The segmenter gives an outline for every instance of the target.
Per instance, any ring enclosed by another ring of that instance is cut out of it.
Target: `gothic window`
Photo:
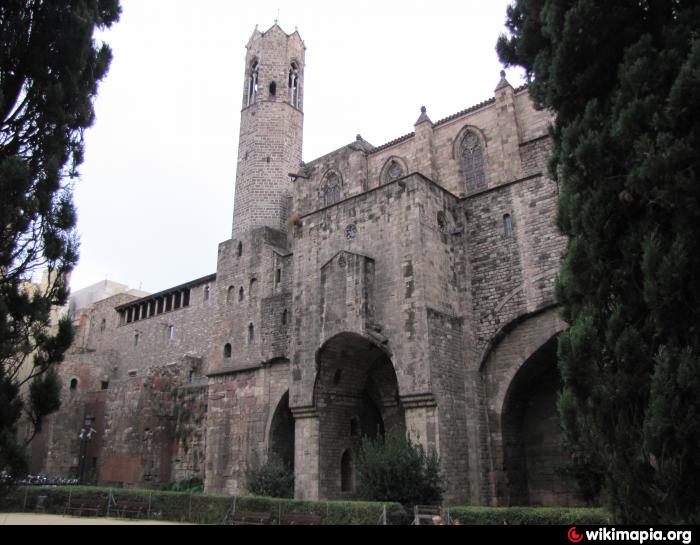
[[[250,324],[248,328],[248,342],[249,344],[253,344],[255,340],[255,329],[253,324]]]
[[[326,175],[322,188],[322,192],[324,197],[324,204],[326,207],[331,206],[339,202],[341,198],[342,181],[339,174],[335,172],[331,172]]]
[[[70,382],[70,390],[72,391],[76,391],[78,386],[78,381],[76,378],[72,378]]]
[[[239,302],[243,302],[245,298],[245,292],[243,287],[241,287],[239,291]]]
[[[239,242],[237,249],[237,255],[239,258],[242,257],[243,253],[243,246],[242,242]]]
[[[290,68],[289,77],[290,101],[291,105],[295,107],[295,108],[299,108],[299,72],[297,63],[292,63]]]
[[[385,170],[383,182],[385,184],[392,182],[401,178],[405,176],[406,174],[403,167],[400,162],[395,159],[391,159],[387,166]]]
[[[472,192],[486,188],[486,184],[484,164],[484,151],[480,139],[475,133],[468,131],[462,140],[460,149],[463,171],[466,183],[467,192]]]
[[[232,286],[228,288],[226,301],[227,303],[231,303],[233,301],[234,295],[234,291],[235,291],[233,286]]]
[[[257,60],[254,60],[251,66],[251,70],[248,84],[247,107],[255,103],[256,98],[258,90],[259,70],[259,64]]]

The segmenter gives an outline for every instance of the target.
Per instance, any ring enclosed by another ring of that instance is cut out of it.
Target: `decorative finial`
[[[357,134],[356,137],[356,141],[362,141],[363,139],[361,135],[359,134]]]
[[[280,16],[280,10],[278,7],[277,12],[277,17],[274,21],[275,24],[279,24]]]
[[[427,112],[427,108],[424,106],[421,107],[421,112],[422,114],[426,114]]]
[[[500,72],[500,76],[503,78],[507,77],[506,76],[506,72],[505,70],[501,70]]]

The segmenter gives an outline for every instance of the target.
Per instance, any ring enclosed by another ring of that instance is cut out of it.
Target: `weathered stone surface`
[[[553,225],[558,189],[547,173],[549,113],[534,109],[526,88],[516,90],[502,81],[495,97],[434,124],[424,111],[414,133],[377,148],[360,139],[307,165],[301,164],[305,48],[297,32],[289,37],[276,25],[265,33],[255,32],[248,46],[232,240],[220,244],[216,275],[140,300],[122,294],[89,306],[79,314],[80,334],[61,372],[65,384],[63,409],[48,421],[34,460],[51,473],[76,473],[79,463],[78,433],[85,415],[94,416],[98,437],[88,445],[86,459],[97,480],[138,485],[201,477],[209,492],[245,494],[247,473],[274,454],[294,467],[297,498],[355,498],[354,467],[361,438],[397,426],[440,455],[446,479],[448,502],[483,504],[563,504],[572,501],[554,470],[559,461],[554,403],[558,377],[551,345],[564,327],[554,306],[553,285],[566,242]],[[257,91],[253,99],[250,93],[255,62]]]

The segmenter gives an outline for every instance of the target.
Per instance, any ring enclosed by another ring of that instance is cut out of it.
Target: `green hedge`
[[[222,524],[235,505],[235,511],[268,512],[272,515],[271,524],[276,524],[281,515],[313,515],[320,516],[324,525],[378,525],[383,514],[383,505],[387,506],[387,523],[393,525],[407,524],[411,520],[401,505],[393,503],[345,502],[306,502],[291,500],[251,497],[234,498],[221,496],[132,489],[114,489],[94,487],[31,487],[19,488],[0,500],[0,511],[9,512],[34,511],[39,496],[45,496],[43,504],[46,513],[65,514],[69,504],[75,505],[81,501],[98,501],[104,506],[103,514],[107,512],[108,499],[110,491],[116,501],[139,501],[150,504],[150,518],[171,521],[204,524]]]
[[[564,508],[532,508],[522,507],[500,508],[476,507],[456,507],[450,509],[450,515],[453,520],[458,519],[463,525],[501,525],[505,523],[512,525],[553,525],[604,526],[612,523],[611,515],[602,509]]]

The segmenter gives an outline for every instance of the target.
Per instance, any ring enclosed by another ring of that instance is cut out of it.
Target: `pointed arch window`
[[[337,172],[331,172],[326,175],[322,186],[322,190],[324,201],[324,206],[328,207],[337,203],[341,200],[342,180],[340,176]]]
[[[259,62],[256,60],[254,60],[251,65],[250,77],[248,83],[247,106],[254,104],[257,96],[259,80]]]
[[[290,67],[289,78],[290,100],[291,105],[295,107],[295,108],[299,108],[300,102],[300,78],[299,69],[297,63],[293,62]]]
[[[395,159],[391,159],[385,168],[383,182],[385,184],[389,183],[404,177],[406,174],[403,166],[399,161]]]
[[[484,150],[480,139],[474,132],[468,131],[462,139],[460,150],[463,171],[466,184],[467,192],[473,192],[486,188],[486,183],[484,163]]]

